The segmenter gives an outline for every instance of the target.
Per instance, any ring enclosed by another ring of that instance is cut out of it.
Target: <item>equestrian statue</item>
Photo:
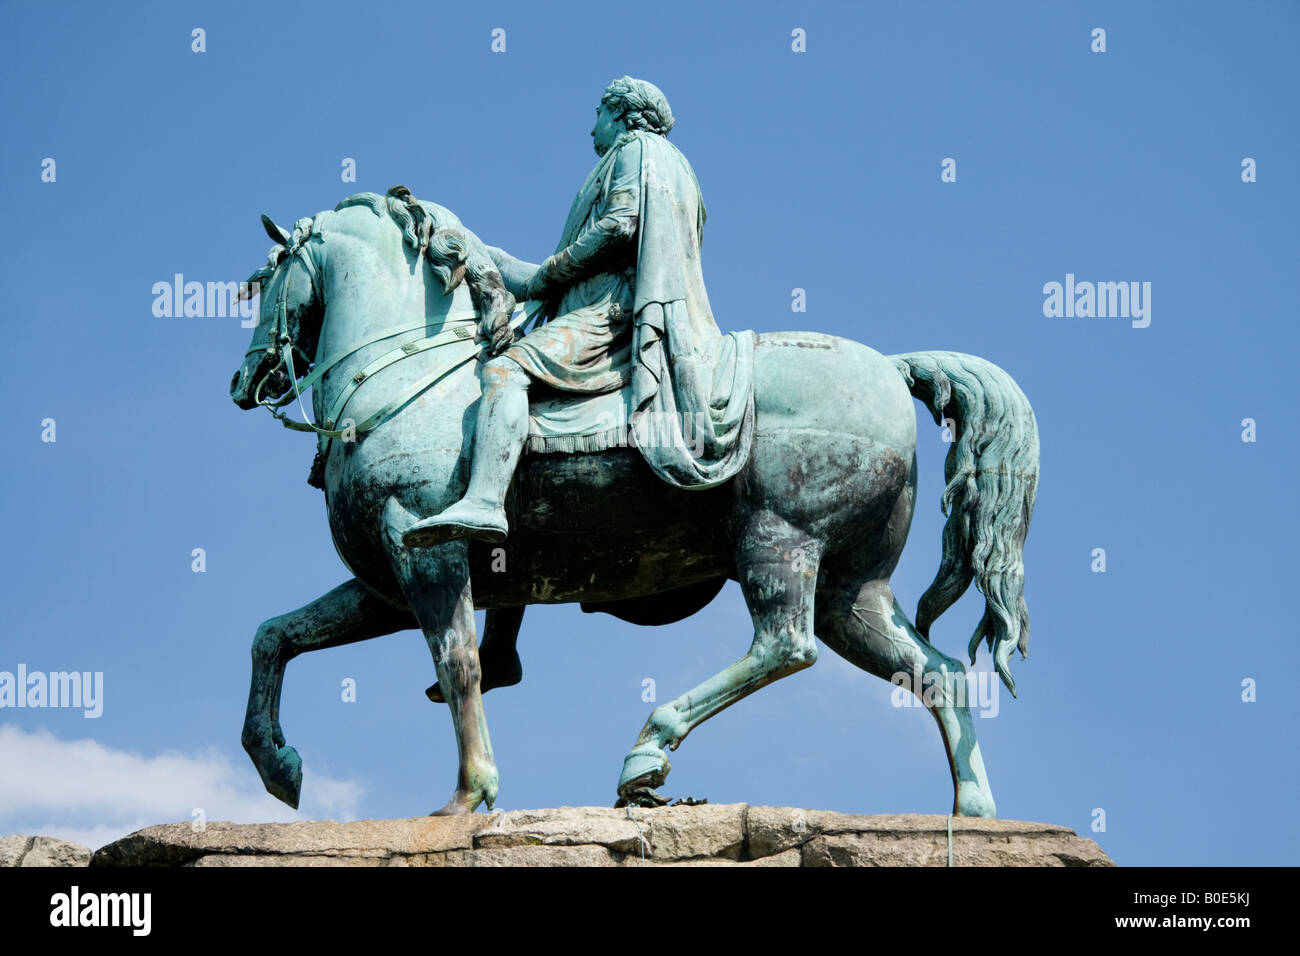
[[[252,643],[253,670],[242,741],[269,792],[296,808],[302,784],[302,762],[280,728],[279,705],[285,666],[299,654],[418,627],[427,639],[438,679],[428,696],[449,706],[460,757],[455,790],[438,815],[493,808],[499,785],[481,694],[522,679],[516,640],[527,604],[572,603],[646,626],[671,623],[703,609],[729,580],[737,580],[754,623],[750,650],[726,669],[652,711],[622,763],[616,805],[660,806],[671,751],[706,719],[764,686],[816,663],[819,641],[867,672],[910,688],[938,722],[954,782],[953,814],[994,817],[996,811],[966,698],[964,665],[930,644],[929,627],[974,583],[986,601],[967,654],[986,641],[1000,679],[1014,695],[1011,653],[1026,653],[1029,633],[1021,556],[1036,494],[1039,442],[1032,407],[1010,376],[983,358],[941,350],[885,356],[855,341],[813,332],[720,331],[700,271],[705,208],[694,170],[668,137],[675,121],[661,90],[625,75],[603,91],[591,136],[599,159],[575,197],[554,255],[535,265],[484,243],[449,210],[395,186],[385,194],[359,193],[287,230],[262,217],[275,245],[245,291],[261,291],[258,326],[229,391],[239,408],[266,407],[288,427],[317,434],[317,452],[309,481],[323,490],[332,538],[350,579],[304,607],[262,623]],[[943,556],[912,624],[888,583],[907,538],[916,495],[916,397],[953,433],[945,465]],[[487,611],[480,645],[474,609]],[[278,410],[297,401],[305,421]]]

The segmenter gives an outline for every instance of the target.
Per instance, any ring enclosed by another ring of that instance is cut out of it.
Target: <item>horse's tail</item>
[[[946,488],[940,502],[947,519],[943,533],[943,557],[934,581],[919,601],[916,629],[928,638],[931,623],[965,593],[973,579],[986,601],[985,611],[971,638],[968,648],[972,665],[981,638],[985,638],[993,654],[997,672],[1014,697],[1016,687],[1009,668],[1012,649],[1017,647],[1025,658],[1029,637],[1029,617],[1023,594],[1023,547],[1034,506],[1039,465],[1039,442],[1034,412],[1022,391],[1006,372],[984,359],[962,353],[935,351],[890,356],[906,381],[913,396],[928,404],[936,422],[949,428],[953,439],[945,463]]]

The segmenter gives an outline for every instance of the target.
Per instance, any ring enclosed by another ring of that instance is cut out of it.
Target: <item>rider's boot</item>
[[[464,497],[438,514],[417,523],[404,533],[402,540],[407,547],[432,547],[463,537],[495,544],[505,540],[508,530],[504,504],[517,461],[527,437],[529,405],[527,391],[529,380],[527,373],[513,360],[501,357],[489,362],[484,371],[485,390],[477,414],[469,485]]]

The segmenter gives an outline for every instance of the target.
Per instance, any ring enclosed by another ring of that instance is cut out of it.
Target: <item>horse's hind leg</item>
[[[690,731],[703,721],[767,684],[812,665],[818,656],[813,631],[813,611],[821,545],[773,514],[765,513],[751,517],[748,531],[742,535],[737,556],[738,577],[755,626],[754,639],[746,656],[687,693],[653,711],[626,759],[619,783],[619,804],[654,806],[667,802],[653,790],[662,784],[671,767],[663,748],[675,749]]]
[[[296,611],[265,621],[260,625],[252,645],[252,675],[242,741],[269,793],[293,807],[298,807],[302,777],[301,759],[295,749],[286,745],[278,715],[284,672],[287,663],[301,653],[358,642],[416,626],[412,614],[381,601],[354,578]]]
[[[888,681],[902,676],[937,721],[947,754],[955,789],[954,815],[994,817],[997,813],[975,734],[974,724],[966,699],[965,670],[961,662],[939,652],[917,631],[898,604],[886,578],[863,581],[862,576],[837,570],[828,574],[817,596],[816,633],[828,646],[855,665]]]

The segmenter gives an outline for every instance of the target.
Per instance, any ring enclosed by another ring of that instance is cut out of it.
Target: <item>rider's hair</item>
[[[628,130],[645,130],[667,137],[675,122],[665,96],[656,86],[646,81],[633,78],[627,75],[613,81],[604,92],[601,101],[614,114],[622,117]]]

